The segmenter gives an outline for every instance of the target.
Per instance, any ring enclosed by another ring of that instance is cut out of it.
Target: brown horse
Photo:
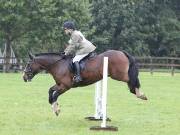
[[[90,84],[92,84],[102,79],[103,75],[103,59],[104,57],[108,57],[109,61],[108,66],[108,73],[111,78],[117,80],[125,82],[127,82],[129,88],[131,93],[135,94],[138,98],[145,100],[147,100],[146,96],[142,93],[139,91],[140,83],[138,77],[138,70],[135,59],[132,56],[125,52],[112,50],[110,50],[103,53],[93,57],[85,59],[81,63],[84,67],[81,72],[81,74],[83,81],[79,83],[74,83],[73,78],[74,75],[70,67],[70,66],[72,62],[72,57],[64,56],[63,54],[57,53],[44,53],[38,54],[34,56],[31,54],[29,54],[30,59],[27,64],[25,68],[23,77],[24,81],[29,81],[38,73],[43,70],[45,70],[49,72],[53,77],[56,83],[56,84],[49,89],[49,102],[52,106],[52,108],[56,115],[60,114],[59,113],[59,110],[57,100],[58,96],[62,94],[68,90],[73,87],[86,86]]]

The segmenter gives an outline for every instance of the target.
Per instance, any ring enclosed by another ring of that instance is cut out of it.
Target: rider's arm
[[[64,50],[65,54],[65,55],[69,55],[72,54],[72,53],[74,49],[75,48],[71,45],[68,45],[66,49]]]
[[[66,55],[73,54],[75,52],[80,49],[80,43],[82,40],[81,36],[77,34],[73,34],[71,37],[71,41],[70,39],[68,47],[65,49],[65,53]]]

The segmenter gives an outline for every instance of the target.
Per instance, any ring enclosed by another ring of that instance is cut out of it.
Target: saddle
[[[97,54],[94,52],[92,52],[90,53],[82,59],[81,59],[79,63],[80,65],[80,69],[82,72],[85,68],[85,65],[86,61],[96,56]],[[72,58],[71,61],[69,65],[69,70],[73,73],[75,73],[75,68]]]

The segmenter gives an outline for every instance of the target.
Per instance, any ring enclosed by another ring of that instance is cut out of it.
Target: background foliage
[[[73,20],[76,24],[77,28],[81,30],[86,36],[90,40],[98,47],[97,51],[100,52],[110,49],[123,49],[134,55],[139,56],[149,55],[152,56],[178,56],[180,51],[180,0],[31,0],[33,1],[25,0],[0,0],[0,47],[3,49],[5,42],[8,47],[12,46],[15,51],[17,57],[21,58],[26,56],[29,49],[32,53],[62,51],[68,39],[64,34],[62,29],[62,25],[65,20]],[[7,50],[7,58],[10,54],[10,50]]]
[[[164,0],[118,0],[120,1],[112,0],[92,0],[92,8],[93,20],[91,26],[96,28],[92,39],[98,46],[100,50],[113,49],[123,49],[135,55],[141,56],[145,55],[160,56],[168,56],[177,55],[179,49],[180,43],[180,24],[179,20],[180,16],[180,1],[176,0],[170,0],[172,1]]]

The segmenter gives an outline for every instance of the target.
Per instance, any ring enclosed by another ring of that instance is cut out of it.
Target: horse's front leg
[[[51,104],[53,112],[57,115],[55,116],[58,116],[60,112],[60,109],[58,105],[57,99],[60,94],[60,92],[58,91],[54,91],[53,95],[52,104]]]
[[[52,106],[52,109],[54,113],[58,116],[60,112],[60,111],[57,100],[59,96],[65,92],[66,91],[65,87],[62,86],[64,85],[54,85],[54,86],[50,88],[49,93],[49,102]]]
[[[49,103],[52,104],[53,102],[53,94],[56,90],[56,85],[52,86],[49,90]]]

